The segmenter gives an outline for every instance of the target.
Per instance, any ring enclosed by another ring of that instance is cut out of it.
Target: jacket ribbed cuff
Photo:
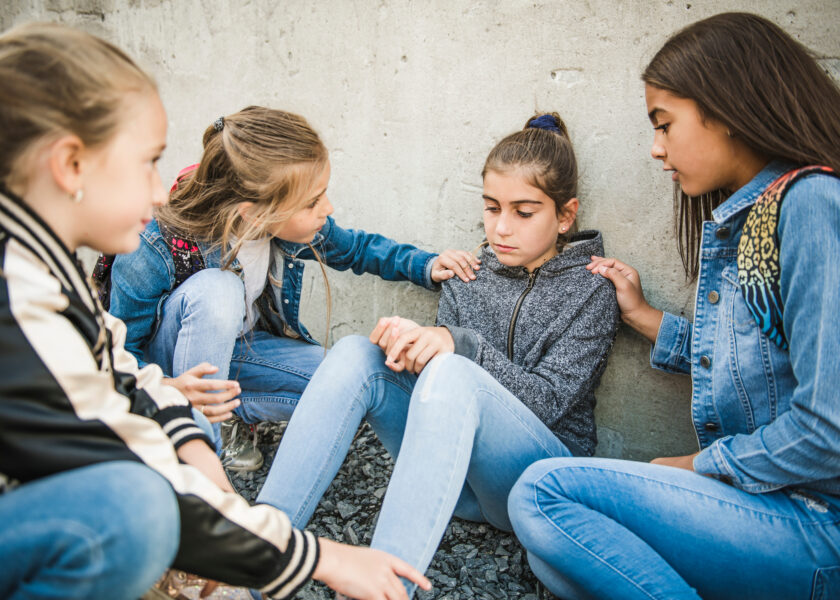
[[[311,532],[293,529],[288,545],[281,558],[282,571],[279,577],[260,591],[272,598],[281,599],[291,598],[298,591],[310,580],[320,558],[320,547],[317,539]]]
[[[215,452],[215,446],[213,442],[201,428],[193,420],[190,406],[171,406],[160,411],[152,418],[158,422],[176,450],[189,441],[196,439],[202,440]]]

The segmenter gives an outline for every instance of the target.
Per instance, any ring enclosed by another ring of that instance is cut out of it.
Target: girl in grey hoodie
[[[396,462],[371,545],[395,554],[422,571],[428,566],[452,515],[512,530],[507,510],[507,494],[524,469],[542,457],[589,456],[595,451],[594,395],[617,329],[618,313],[614,287],[607,279],[591,274],[585,267],[604,248],[598,231],[575,232],[577,167],[565,126],[557,114],[546,114],[531,118],[524,129],[505,138],[490,152],[483,171],[486,244],[472,282],[454,279],[444,282],[436,327],[423,327],[400,317],[383,318],[368,338],[349,335],[338,342],[315,373],[291,419],[258,502],[269,503],[287,512],[296,527],[305,525],[340,466],[363,417],[368,420]],[[410,595],[417,586],[404,582]]]

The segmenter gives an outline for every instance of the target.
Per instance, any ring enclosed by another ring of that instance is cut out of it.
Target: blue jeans
[[[189,278],[171,293],[165,302],[157,332],[145,350],[145,360],[161,365],[165,372],[176,376],[204,361],[219,368],[217,373],[207,377],[215,379],[236,379],[242,389],[241,404],[235,411],[247,423],[288,420],[310,378],[324,357],[324,348],[298,339],[275,336],[260,330],[254,330],[243,336],[239,336],[245,313],[244,288],[242,281],[234,272],[217,269],[204,269]],[[217,445],[220,441],[219,424],[213,424]]]
[[[699,474],[677,468],[620,460],[588,458],[584,459],[553,459],[539,462],[526,470],[510,494],[509,505],[514,531],[526,549],[534,572],[554,594],[566,599],[589,598],[634,599],[762,598],[766,600],[800,598],[840,598],[840,498],[813,493],[784,490],[763,494],[751,494]]]
[[[462,356],[447,354],[434,358],[419,376],[388,370],[383,352],[364,337],[349,336],[339,340],[315,374],[290,421],[257,502],[268,503],[287,512],[295,526],[304,527],[342,463],[361,420],[366,418],[396,462],[370,546],[396,555],[422,571],[429,565],[452,514],[471,520],[484,521],[508,531],[511,527],[507,512],[507,496],[516,479],[528,465],[542,458],[570,455],[568,449],[531,411],[479,366]],[[410,594],[417,586],[405,584]]]
[[[142,464],[129,462],[107,462],[69,471],[30,482],[0,496],[0,597],[15,599],[45,599],[106,598],[134,600],[150,588],[174,559],[179,543],[179,512],[173,489],[161,476]]]

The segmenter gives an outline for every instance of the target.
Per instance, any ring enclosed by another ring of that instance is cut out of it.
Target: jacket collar
[[[14,238],[36,255],[46,264],[50,271],[66,289],[74,291],[92,313],[96,314],[96,305],[85,277],[75,257],[46,223],[20,199],[6,190],[1,190],[0,195],[0,230]]]
[[[713,210],[714,221],[719,224],[728,220],[742,211],[752,206],[767,187],[782,175],[796,167],[794,163],[783,160],[773,160],[768,164],[749,182],[734,193],[725,201]]]

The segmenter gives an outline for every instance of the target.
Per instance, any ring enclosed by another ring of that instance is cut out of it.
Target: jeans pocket
[[[814,580],[811,597],[812,600],[830,600],[840,598],[840,566],[817,569],[814,576]]]

